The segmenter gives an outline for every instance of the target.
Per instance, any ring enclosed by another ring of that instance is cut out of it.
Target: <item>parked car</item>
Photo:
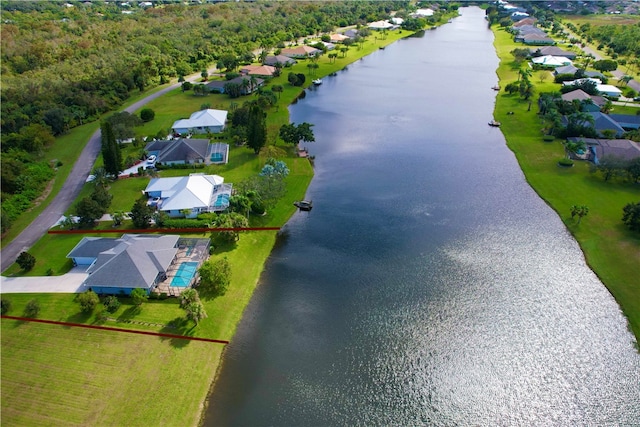
[[[147,160],[148,163],[154,163],[156,160],[156,156],[154,155],[152,155],[148,157]]]

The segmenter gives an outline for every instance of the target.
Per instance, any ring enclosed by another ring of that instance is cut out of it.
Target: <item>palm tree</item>
[[[572,220],[575,216],[578,216],[578,220],[577,224],[580,224],[582,217],[586,216],[588,214],[589,210],[588,206],[584,205],[574,205],[570,207],[571,211],[571,216]]]
[[[584,152],[585,148],[586,150],[586,145],[584,141],[580,140],[576,141],[566,141],[564,144],[565,151],[567,159],[571,159],[571,154],[576,154],[581,151]]]
[[[105,168],[103,167],[98,167],[93,170],[94,179],[93,181],[96,186],[100,186],[104,188],[106,187],[109,181],[109,176]]]
[[[633,77],[629,75],[624,75],[624,76],[620,78],[620,82],[625,84],[623,85],[627,86],[628,85],[629,81],[633,80]]]

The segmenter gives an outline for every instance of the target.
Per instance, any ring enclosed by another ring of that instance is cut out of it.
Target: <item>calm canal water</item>
[[[492,44],[493,38],[479,8],[463,8],[461,17],[423,37],[402,40],[361,60],[312,89],[291,110],[292,122],[313,122],[317,141],[308,147],[316,157],[316,174],[307,196],[315,201],[312,213],[297,213],[288,223],[225,357],[217,386],[212,394],[206,425],[216,426],[547,425],[637,425],[640,421],[640,359],[620,308],[585,263],[581,251],[554,212],[528,186],[500,131],[486,126],[492,115],[498,61]]]

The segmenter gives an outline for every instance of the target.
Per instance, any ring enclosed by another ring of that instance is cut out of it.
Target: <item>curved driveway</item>
[[[91,137],[78,158],[60,191],[40,215],[21,233],[0,252],[0,271],[4,271],[14,263],[20,253],[27,250],[41,238],[60,218],[78,196],[96,160],[101,148],[101,133],[99,128]],[[180,83],[175,83],[154,93],[127,107],[124,111],[132,113],[151,101],[180,86]],[[197,79],[200,75],[194,75],[189,80]]]

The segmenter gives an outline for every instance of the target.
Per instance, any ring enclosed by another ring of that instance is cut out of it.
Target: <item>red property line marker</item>
[[[166,338],[179,339],[225,344],[229,344],[229,341],[195,337],[184,336],[180,335],[160,333],[111,327],[99,326],[65,322],[47,320],[10,316],[2,315],[1,319],[7,319],[48,324],[63,326],[77,327],[90,329],[110,331],[120,332],[144,335],[155,336]]]
[[[179,233],[198,233],[230,231],[240,232],[245,231],[279,231],[281,227],[260,227],[238,228],[208,228],[192,228],[170,229],[124,229],[86,230],[49,230],[47,234],[99,234],[116,233],[120,234],[127,233],[135,234],[156,233],[168,233],[172,234]]]

